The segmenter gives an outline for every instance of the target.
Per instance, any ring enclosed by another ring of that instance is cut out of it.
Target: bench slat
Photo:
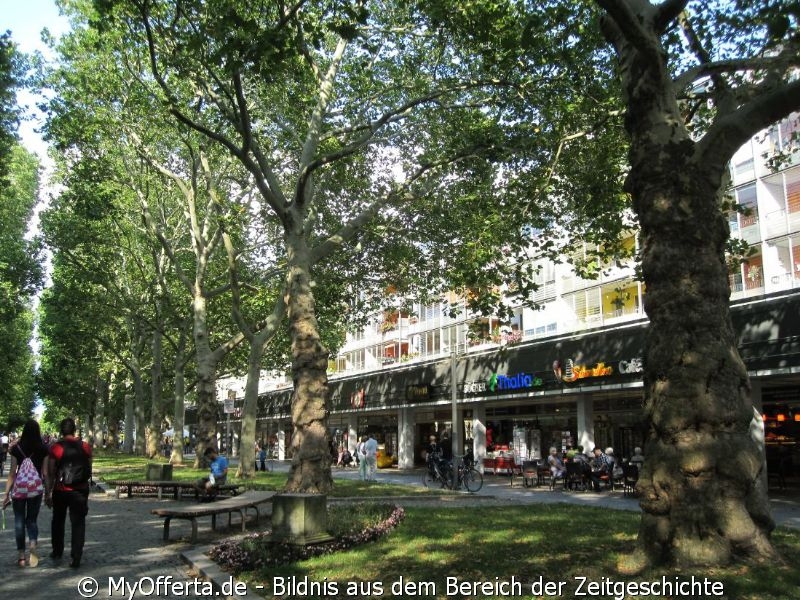
[[[197,491],[197,486],[196,482],[184,481],[158,480],[153,481],[139,480],[106,480],[107,485],[115,486],[116,497],[119,498],[122,488],[127,488],[127,498],[132,497],[134,487],[149,487],[157,489],[158,500],[162,499],[162,492],[166,489],[173,489],[173,499],[181,499],[183,490],[190,490]],[[242,486],[241,484],[223,484],[217,487],[217,491],[230,491],[235,495]]]
[[[270,501],[276,492],[260,492],[250,491],[238,496],[213,502],[186,506],[176,506],[152,509],[151,513],[165,519],[164,523],[163,536],[164,541],[169,541],[169,526],[173,518],[190,520],[192,528],[191,543],[196,543],[197,537],[197,518],[205,516],[212,516],[212,531],[216,526],[216,516],[227,512],[229,517],[229,528],[231,524],[232,512],[238,512],[242,523],[242,532],[246,531],[246,517],[247,509],[254,509],[256,513],[255,520],[257,521],[260,516],[259,505]]]

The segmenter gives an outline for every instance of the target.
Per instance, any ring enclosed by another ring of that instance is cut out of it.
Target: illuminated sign
[[[487,382],[488,389],[493,392],[497,391],[516,390],[542,386],[543,382],[541,378],[535,376],[535,374],[519,373],[512,375],[505,375],[494,373]]]
[[[566,383],[571,383],[581,379],[599,377],[607,377],[613,375],[615,371],[613,367],[602,362],[598,362],[595,366],[579,365],[575,365],[573,359],[567,359],[564,364],[563,370],[560,361],[553,362],[553,373],[557,379]]]

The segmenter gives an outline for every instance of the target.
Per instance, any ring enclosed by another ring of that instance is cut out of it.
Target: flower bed
[[[356,546],[373,541],[386,534],[399,524],[405,516],[404,508],[394,505],[369,503],[343,504],[329,509],[329,530],[334,539],[328,542],[303,546],[294,545],[283,542],[275,542],[270,539],[270,531],[249,535],[242,539],[226,540],[212,547],[208,555],[224,569],[236,573],[253,570],[267,566],[291,563],[317,556],[349,549]]]

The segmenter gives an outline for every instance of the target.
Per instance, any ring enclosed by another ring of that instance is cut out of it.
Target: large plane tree
[[[504,181],[518,181],[518,172],[546,167],[549,161],[525,158],[506,171],[491,166],[494,161],[508,161],[508,144],[527,138],[528,121],[504,119],[508,105],[527,97],[529,107],[552,100],[575,95],[573,81],[554,86],[569,74],[553,66],[560,51],[529,73],[485,68],[475,56],[467,60],[444,42],[436,27],[413,3],[328,1],[257,3],[148,0],[95,1],[100,13],[88,20],[98,33],[98,44],[113,44],[115,53],[144,48],[146,61],[128,63],[133,81],[156,85],[155,98],[169,112],[176,127],[191,130],[239,161],[257,193],[255,211],[280,232],[273,255],[278,257],[291,344],[291,367],[294,382],[292,464],[287,490],[324,493],[331,485],[326,423],[328,349],[321,342],[316,290],[318,272],[336,256],[368,261],[375,274],[394,270],[399,282],[418,281],[418,288],[441,289],[444,268],[469,257],[478,276],[464,278],[464,283],[496,293],[496,285],[512,279],[520,296],[530,289],[531,273],[522,261],[508,265],[501,253],[514,253],[526,242],[517,223],[521,198],[524,207],[534,201],[517,188],[500,202]],[[352,281],[352,297],[359,299],[375,282],[368,277]],[[197,395],[201,406],[215,400]],[[458,208],[464,219],[452,217]],[[543,126],[540,138],[549,139]]]
[[[645,467],[638,484],[643,512],[635,568],[664,561],[682,565],[722,565],[736,558],[753,559],[774,557],[769,535],[774,526],[764,487],[759,483],[763,465],[763,451],[750,435],[753,412],[747,369],[739,355],[729,313],[729,279],[725,252],[730,233],[724,207],[729,162],[736,151],[753,136],[800,108],[797,2],[696,2],[668,0],[656,4],[645,0],[597,0],[604,34],[616,52],[630,145],[627,187],[640,223],[642,274],[646,289],[644,307],[650,320],[645,355],[645,408],[650,426]]]

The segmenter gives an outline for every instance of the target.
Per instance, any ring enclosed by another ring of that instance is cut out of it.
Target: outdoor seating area
[[[509,475],[512,488],[515,474],[522,478],[523,487],[530,488],[548,485],[550,490],[562,489],[566,491],[590,491],[593,487],[592,477],[587,465],[567,459],[564,460],[564,470],[562,474],[554,476],[548,463],[544,460],[535,459],[527,460],[517,460],[509,455],[504,457],[486,458],[483,462],[485,473]],[[605,473],[598,476],[601,489],[613,491],[621,490],[625,497],[637,495],[635,489],[639,471],[637,465],[626,461],[621,466],[622,470],[617,469],[613,472]]]
[[[210,516],[212,532],[216,529],[216,519],[218,515],[228,514],[228,529],[232,526],[232,513],[238,513],[241,524],[241,531],[246,532],[247,511],[252,510],[255,514],[254,521],[258,521],[260,516],[271,514],[271,501],[276,492],[249,491],[237,496],[227,498],[213,502],[188,505],[174,505],[152,509],[151,513],[160,517],[164,518],[163,540],[168,542],[170,526],[172,519],[181,519],[190,521],[191,527],[190,543],[196,544],[198,535],[198,518]]]

